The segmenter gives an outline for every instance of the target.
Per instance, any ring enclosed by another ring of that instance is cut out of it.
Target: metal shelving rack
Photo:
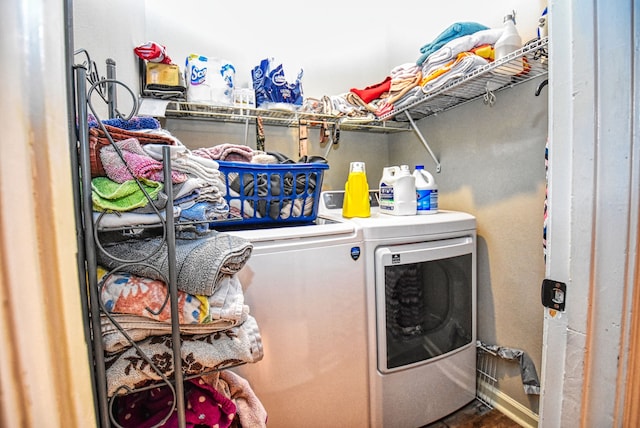
[[[173,396],[173,407],[156,426],[162,426],[176,410],[178,428],[186,428],[184,381],[195,376],[183,374],[181,350],[181,334],[179,320],[176,256],[176,228],[192,225],[197,222],[178,223],[174,220],[172,204],[167,204],[161,216],[161,210],[153,208],[159,220],[156,224],[135,226],[136,231],[161,228],[162,242],[167,245],[168,275],[160,273],[168,287],[167,302],[171,312],[172,373],[169,377],[140,348],[108,311],[99,297],[105,278],[121,269],[112,269],[100,280],[98,273],[98,251],[102,251],[108,257],[131,265],[138,264],[150,266],[146,261],[160,250],[160,246],[141,260],[120,260],[104,249],[103,234],[117,232],[127,235],[132,227],[110,228],[101,226],[102,214],[95,219],[93,215],[89,129],[88,119],[90,111],[98,123],[101,122],[91,103],[92,95],[97,93],[106,104],[109,118],[120,117],[129,120],[137,111],[135,96],[129,87],[115,79],[115,62],[107,60],[107,78],[102,78],[97,74],[96,67],[85,50],[78,50],[76,54],[85,53],[87,58],[86,63],[74,65],[74,100],[77,123],[76,136],[71,152],[78,155],[72,157],[72,164],[78,178],[74,182],[74,198],[79,250],[78,263],[83,303],[83,312],[86,318],[85,334],[90,344],[88,351],[93,370],[93,383],[97,422],[101,428],[121,427],[114,418],[113,412],[114,400],[118,395],[150,389],[162,385],[169,388]],[[107,317],[136,350],[138,354],[161,379],[146,386],[133,389],[123,385],[118,388],[116,395],[108,397],[105,352],[101,331],[101,316]],[[116,89],[118,85],[124,87],[135,101],[132,110],[128,115],[122,115],[116,108]],[[171,183],[171,164],[169,146],[164,146],[163,151],[163,171],[165,183]],[[169,185],[164,188],[168,200],[173,201],[173,187]],[[220,366],[219,370],[235,367],[244,363],[233,363]],[[151,198],[136,178],[142,191],[151,203]],[[105,133],[115,149],[113,139],[103,127]],[[225,221],[240,220],[229,214]],[[120,151],[116,149],[125,165],[125,161]]]

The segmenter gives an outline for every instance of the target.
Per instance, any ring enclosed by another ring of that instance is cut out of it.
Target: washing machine
[[[251,230],[227,231],[250,240],[253,244],[252,254],[238,276],[243,287],[245,300],[259,325],[265,357],[259,362],[234,369],[246,379],[268,413],[268,427],[273,428],[324,428],[328,427],[365,428],[369,426],[367,322],[365,309],[364,260],[360,255],[363,242],[361,230],[349,222],[317,219],[315,223],[297,226],[256,228]]]
[[[398,216],[380,213],[377,205],[376,191],[371,191],[371,217],[346,219],[360,230],[363,238],[362,257],[365,263],[365,295],[367,311],[367,334],[370,425],[374,427],[416,428],[431,423],[463,407],[475,398],[476,379],[476,220],[472,215],[462,212],[446,211],[425,215]],[[327,191],[322,194],[318,217],[345,222],[341,214],[345,191]]]

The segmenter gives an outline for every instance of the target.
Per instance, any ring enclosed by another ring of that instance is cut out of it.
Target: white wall
[[[432,40],[452,23],[466,21],[478,22],[489,27],[501,27],[504,14],[516,10],[519,30],[524,41],[535,37],[538,19],[545,6],[545,1],[503,0],[488,3],[465,0],[454,0],[436,4],[414,0],[408,0],[401,3],[331,0],[326,0],[316,4],[303,4],[294,0],[281,0],[261,3],[245,0],[221,3],[202,0],[189,1],[188,7],[180,8],[172,0],[146,0],[146,39],[165,45],[174,62],[182,66],[187,55],[193,53],[227,59],[235,65],[239,84],[250,84],[250,71],[261,59],[273,57],[285,66],[285,72],[295,73],[301,66],[304,70],[303,85],[306,97],[318,97],[343,93],[354,87],[363,87],[383,80],[393,66],[408,62],[415,62],[420,55],[420,47]]]

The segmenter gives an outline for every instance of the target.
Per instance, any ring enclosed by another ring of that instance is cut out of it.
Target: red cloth
[[[144,44],[134,48],[134,53],[142,59],[150,62],[167,64],[171,64],[171,58],[167,55],[166,51],[166,47],[157,43],[153,42],[148,42]]]
[[[350,91],[354,93],[360,97],[365,103],[369,103],[374,100],[380,97],[383,93],[390,91],[391,81],[391,77],[387,76],[382,82],[369,86],[363,89],[351,88]]]

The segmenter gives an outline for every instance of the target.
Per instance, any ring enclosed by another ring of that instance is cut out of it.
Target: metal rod
[[[116,62],[112,59],[108,58],[106,61],[106,75],[109,80],[107,83],[107,98],[108,110],[109,118],[117,118],[117,96],[116,85],[111,81],[116,79]]]
[[[106,379],[106,373],[100,319],[100,310],[97,281],[97,268],[96,247],[93,233],[84,233],[84,245],[86,257],[86,261],[91,327],[93,335],[93,339],[95,380],[97,392],[99,419],[102,427],[110,427]],[[91,180],[89,142],[88,115],[86,97],[86,68],[78,67],[77,72],[76,91],[78,98],[78,115],[77,119],[80,156],[82,188],[82,208],[84,231],[93,230],[93,205],[91,197]]]
[[[178,294],[177,285],[175,235],[175,229],[173,207],[173,195],[171,171],[171,167],[170,150],[169,146],[163,146],[163,163],[165,186],[165,190],[168,200],[166,207],[166,231],[168,256],[169,286],[171,310],[172,340],[174,372],[176,399],[176,405],[179,428],[186,428],[185,407],[185,402],[182,365],[181,346],[181,339],[179,321]]]
[[[246,118],[245,120],[244,139],[244,144],[247,145],[248,145],[249,126],[249,118]]]
[[[405,113],[414,131],[418,137],[429,153],[436,165],[436,172],[439,173],[441,172],[441,165],[439,161],[426,140],[415,123],[408,110]]]

